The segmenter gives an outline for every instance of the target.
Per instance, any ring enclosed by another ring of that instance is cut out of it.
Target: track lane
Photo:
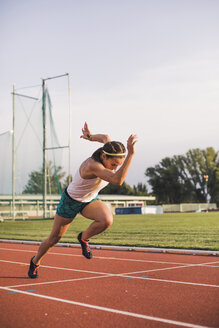
[[[177,322],[178,327],[182,324],[187,324],[191,327],[200,326],[218,327],[219,319],[217,315],[218,304],[218,286],[199,286],[199,282],[190,285],[182,280],[177,282],[171,281],[172,275],[177,272],[193,270],[192,278],[202,268],[209,270],[208,263],[219,262],[212,257],[198,257],[178,255],[178,259],[165,254],[161,257],[156,255],[154,259],[147,253],[140,254],[127,252],[98,251],[98,259],[88,261],[80,255],[80,249],[56,248],[54,253],[61,254],[48,254],[40,269],[40,278],[31,282],[25,277],[28,264],[27,259],[38,247],[28,249],[25,245],[20,252],[15,249],[8,251],[5,247],[0,253],[1,259],[3,256],[6,262],[6,257],[13,258],[15,263],[0,262],[5,274],[4,280],[5,288],[20,292],[17,294],[6,295],[2,289],[0,294],[4,302],[10,300],[21,299],[38,294],[44,296],[35,301],[39,310],[46,298],[50,308],[54,307],[52,297],[72,302],[81,303],[92,307],[87,307],[77,304],[63,302],[72,310],[65,315],[66,327],[71,326],[68,317],[72,317],[73,313],[81,317],[81,322],[86,323],[85,318],[88,312],[94,321],[91,321],[91,328],[102,327],[107,328],[108,323],[104,318],[109,317],[111,327],[128,327],[132,328],[147,327],[159,327],[168,327],[176,325],[170,321]],[[126,316],[125,312],[140,315],[141,317]],[[161,279],[161,274],[166,274],[168,279]],[[59,326],[54,326],[54,321],[49,313],[50,320],[53,324],[53,328]],[[98,318],[98,326],[94,316],[95,311]],[[10,266],[16,266],[16,270],[10,270]],[[96,310],[92,309],[93,306],[100,307]],[[14,271],[18,275],[9,275]],[[37,290],[31,293],[26,290]],[[114,313],[119,310],[125,313]],[[138,262],[133,258],[136,254]],[[156,274],[156,279],[150,276]],[[112,309],[114,312],[102,309]],[[62,265],[68,263],[66,268]],[[69,256],[64,256],[65,251]],[[61,320],[57,315],[57,321]],[[80,323],[77,320],[77,328]],[[218,273],[216,265],[215,272]],[[200,273],[199,278],[204,275]],[[6,286],[17,286],[12,288]],[[14,260],[19,258],[19,262]],[[181,279],[179,274],[177,279]],[[24,294],[20,295],[21,290]],[[105,322],[106,326],[101,323]]]

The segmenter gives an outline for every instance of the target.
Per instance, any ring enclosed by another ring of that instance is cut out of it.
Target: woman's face
[[[107,157],[104,153],[102,156],[103,163],[105,167],[106,168],[111,170],[115,170],[119,167],[118,166],[122,165],[125,159],[125,157],[113,157],[111,158]]]

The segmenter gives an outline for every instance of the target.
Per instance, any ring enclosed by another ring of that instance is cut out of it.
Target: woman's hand
[[[134,154],[135,152],[135,143],[138,141],[137,136],[138,135],[133,135],[134,134],[130,135],[130,136],[127,141],[127,149],[129,154]]]
[[[91,140],[91,133],[88,127],[87,121],[86,123],[85,121],[84,127],[82,128],[82,132],[83,134],[79,137],[87,140]]]
[[[108,142],[110,142],[110,137],[108,135],[104,134],[95,134],[91,135],[91,133],[88,127],[87,121],[86,123],[85,121],[84,127],[82,128],[82,132],[83,134],[79,137],[90,141],[94,141],[99,142],[104,144]]]

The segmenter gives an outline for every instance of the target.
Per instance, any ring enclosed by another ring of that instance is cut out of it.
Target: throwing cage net
[[[0,182],[1,180],[0,187],[0,194],[10,194],[12,189],[11,190],[12,182],[12,137],[13,131],[7,131],[7,132],[0,134],[0,152],[1,156],[0,167]]]
[[[70,99],[69,76],[66,74],[58,77],[65,77],[68,83],[63,83],[63,79],[51,78],[43,80],[43,86],[26,89],[23,95],[23,89],[13,89],[13,130],[0,135],[0,149],[5,155],[1,170],[1,179],[0,194],[12,194],[12,201],[10,210],[14,218],[25,213],[31,217],[31,210],[36,209],[36,198],[37,200],[37,212],[44,217],[52,216],[63,188],[68,184],[71,179],[70,172],[70,125],[69,127]]]

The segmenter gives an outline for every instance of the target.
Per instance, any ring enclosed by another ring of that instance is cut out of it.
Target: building
[[[30,195],[25,194],[23,195],[15,195],[15,218],[38,217],[43,217],[43,199],[42,195],[28,194]],[[155,197],[151,196],[142,196],[120,195],[99,195],[100,199],[104,201],[109,207],[112,211],[113,214],[115,214],[115,208],[118,207],[141,206],[145,206],[147,203],[155,200]],[[12,195],[0,195],[0,215],[2,218],[13,217]],[[60,199],[60,195],[47,195],[47,217],[53,217]]]

